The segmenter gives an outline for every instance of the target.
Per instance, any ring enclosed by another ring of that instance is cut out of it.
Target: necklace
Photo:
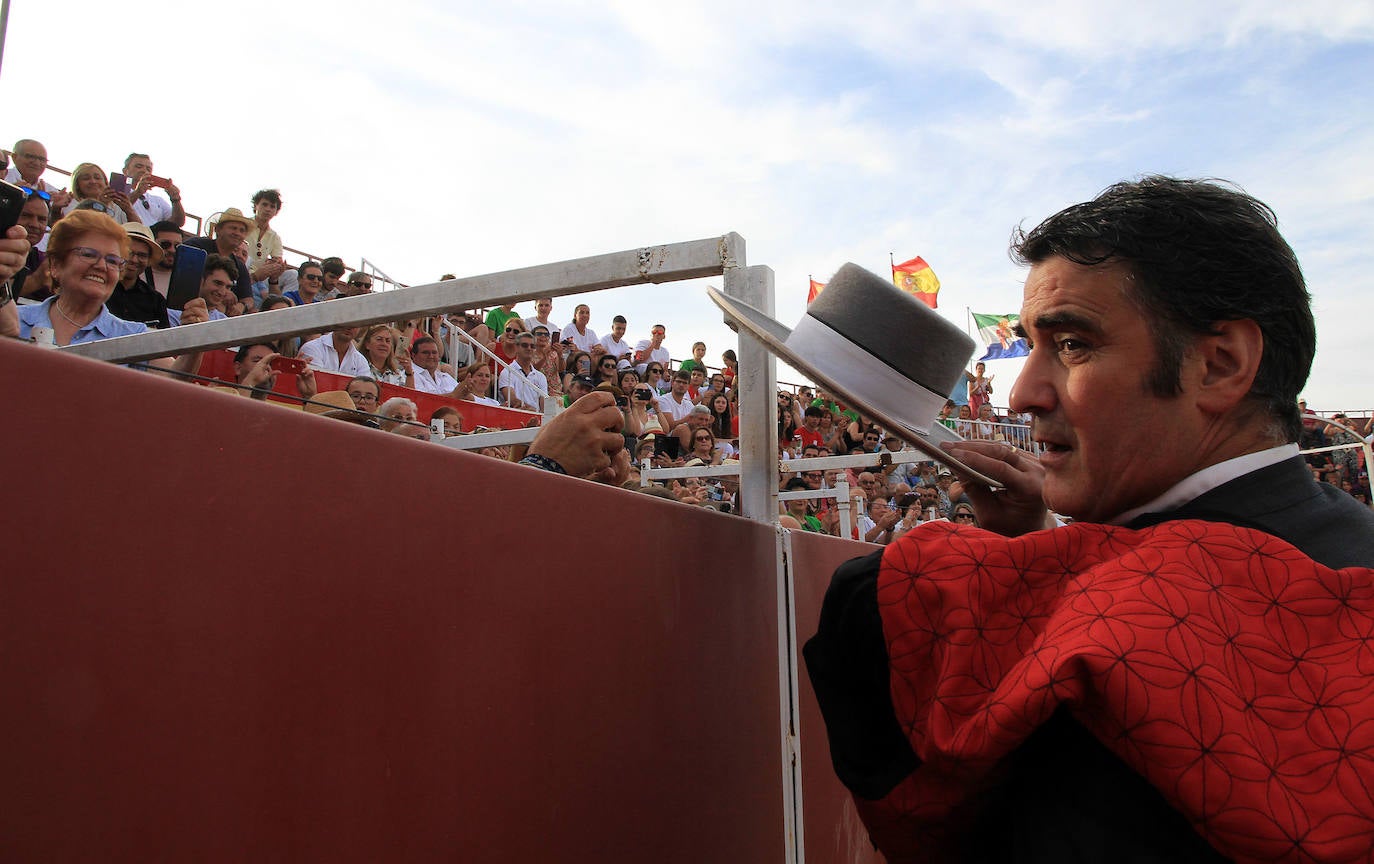
[[[59,303],[55,301],[52,308],[54,308],[58,313],[63,318],[78,329],[80,329],[86,325],[79,323],[73,319],[63,311]]]

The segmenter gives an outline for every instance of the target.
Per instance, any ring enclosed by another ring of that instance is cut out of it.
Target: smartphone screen
[[[182,243],[177,249],[168,286],[167,305],[169,309],[182,310],[187,303],[199,296],[206,260],[209,254],[204,250]]]

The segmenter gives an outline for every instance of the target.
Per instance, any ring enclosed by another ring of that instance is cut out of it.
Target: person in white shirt
[[[687,387],[690,380],[690,374],[680,371],[674,375],[670,392],[659,397],[657,401],[657,410],[660,416],[660,421],[666,429],[671,429],[687,417],[695,406],[691,399],[687,395]]]
[[[129,196],[139,220],[150,226],[163,221],[170,222],[179,228],[185,223],[186,217],[181,201],[181,192],[170,180],[156,181],[158,185],[165,181],[166,196],[153,190],[157,188],[152,160],[147,154],[131,153],[126,158],[123,169],[132,189]]]
[[[553,306],[553,299],[549,297],[538,297],[536,301],[536,316],[524,319],[527,329],[533,332],[538,325],[546,328],[554,342],[560,341],[559,329],[552,321],[550,317]]]
[[[437,342],[432,336],[423,336],[415,340],[410,349],[414,371],[414,388],[423,392],[440,395],[456,395],[454,391],[459,387],[459,382],[452,376],[440,369],[441,352]]]
[[[574,320],[561,330],[561,338],[563,342],[571,344],[577,350],[591,352],[592,348],[600,343],[594,331],[588,325],[590,318],[590,310],[588,305],[580,304],[575,308]]]
[[[342,327],[303,344],[298,354],[310,360],[315,369],[345,374],[351,376],[367,376],[370,372],[369,364],[353,343],[357,333],[357,327]]]
[[[547,394],[547,378],[534,367],[533,358],[535,339],[530,333],[523,333],[515,339],[515,362],[503,369],[498,382],[503,402],[512,407],[535,412],[542,410],[543,400]]]
[[[651,327],[651,338],[637,343],[633,359],[636,368],[643,379],[646,375],[646,368],[651,362],[660,364],[665,370],[671,358],[667,349],[662,346],[663,341],[666,334],[666,328],[661,323]]]
[[[612,332],[602,337],[600,343],[608,355],[616,359],[618,369],[630,369],[633,352],[630,345],[623,338],[627,328],[627,321],[624,316],[616,315],[613,319]]]

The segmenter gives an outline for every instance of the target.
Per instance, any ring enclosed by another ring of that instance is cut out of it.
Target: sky
[[[1006,256],[1009,235],[1120,180],[1151,173],[1227,178],[1272,206],[1303,265],[1318,322],[1318,353],[1305,394],[1313,408],[1332,410],[1374,406],[1364,366],[1374,285],[1374,102],[1374,2],[1161,2],[1131,5],[1067,0],[1030,5],[992,2],[753,3],[540,2],[234,3],[172,7],[70,0],[13,0],[0,78],[6,146],[22,136],[44,141],[55,166],[91,161],[116,171],[129,151],[150,152],[159,174],[175,179],[195,214],[249,206],[255,189],[279,187],[286,205],[274,224],[288,246],[355,262],[362,256],[400,282],[413,284],[736,232],[747,240],[747,261],[775,270],[777,318],[791,327],[803,316],[809,275],[823,281],[848,260],[887,276],[889,260],[923,256],[941,279],[940,312],[963,328],[969,311],[1000,314],[1018,310],[1025,273]],[[700,338],[712,363],[736,341],[701,287],[720,279],[600,291],[586,297],[598,334],[622,313],[635,340],[662,321],[673,357],[685,358]],[[1010,385],[1019,361],[995,361],[988,370]],[[553,317],[567,321],[577,298],[558,300]],[[801,377],[780,365],[782,381]]]

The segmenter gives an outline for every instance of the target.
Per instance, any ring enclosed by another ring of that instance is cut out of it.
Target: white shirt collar
[[[1145,504],[1122,513],[1110,520],[1110,524],[1123,525],[1145,513],[1167,512],[1176,509],[1215,488],[1236,478],[1268,466],[1282,462],[1299,454],[1297,443],[1288,443],[1267,449],[1246,454],[1211,465],[1183,479],[1156,498]]]

